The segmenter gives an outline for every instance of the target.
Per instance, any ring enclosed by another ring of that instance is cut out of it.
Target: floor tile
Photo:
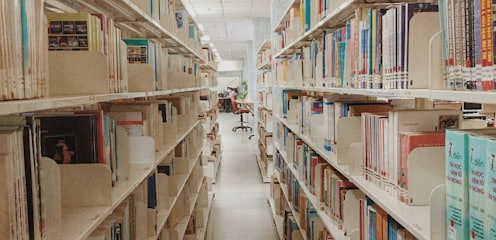
[[[277,235],[273,223],[271,211],[267,201],[269,184],[263,184],[260,175],[256,160],[256,142],[254,138],[248,139],[251,134],[248,132],[232,132],[231,129],[238,124],[239,116],[227,113],[221,113],[219,116],[220,130],[222,137],[223,152],[221,165],[218,173],[217,180],[213,187],[215,194],[212,211],[210,216],[206,240],[225,240],[229,239],[246,240],[260,239],[267,240],[277,240]],[[251,117],[249,121],[254,121]]]

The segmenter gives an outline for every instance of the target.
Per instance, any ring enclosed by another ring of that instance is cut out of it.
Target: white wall
[[[218,72],[239,72],[243,70],[243,61],[238,60],[234,61],[230,60],[231,61],[222,61],[218,63]]]

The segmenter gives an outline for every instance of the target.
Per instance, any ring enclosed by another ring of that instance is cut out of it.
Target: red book
[[[445,132],[404,132],[400,134],[400,161],[398,165],[398,185],[402,191],[408,192],[408,159],[410,154],[415,148],[424,147],[432,147],[445,146]],[[407,202],[408,198],[404,194],[400,194],[400,201]]]

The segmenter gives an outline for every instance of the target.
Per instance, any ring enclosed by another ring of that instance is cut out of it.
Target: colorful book
[[[477,135],[472,134],[468,136],[467,154],[468,160],[468,191],[469,211],[468,209],[469,217],[469,228],[468,230],[470,239],[484,239],[484,233],[486,228],[485,223],[486,214],[487,212],[485,204],[486,201],[485,186],[487,184],[485,176],[486,168],[487,150],[486,146],[489,136]]]

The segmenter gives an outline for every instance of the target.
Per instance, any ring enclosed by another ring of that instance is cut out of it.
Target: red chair
[[[249,129],[251,133],[252,131],[252,127],[244,125],[244,123],[248,123],[249,122],[245,121],[244,120],[243,114],[249,114],[250,112],[248,109],[244,108],[238,108],[238,104],[234,98],[231,98],[233,113],[236,114],[240,115],[240,125],[238,126],[233,127],[232,131],[235,132],[239,129],[241,129],[245,131],[245,132]]]

